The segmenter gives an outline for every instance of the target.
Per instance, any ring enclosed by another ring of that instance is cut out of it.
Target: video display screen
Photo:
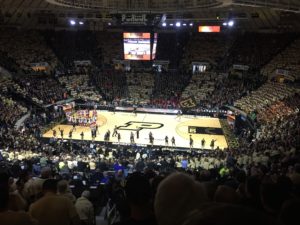
[[[198,28],[198,32],[211,33],[219,33],[221,31],[221,27],[219,26],[199,26]]]
[[[152,59],[153,61],[156,57],[156,53],[157,43],[158,36],[157,33],[154,33],[153,45],[152,50]]]
[[[124,54],[124,59],[131,60],[151,60],[151,44],[150,33],[123,33]]]

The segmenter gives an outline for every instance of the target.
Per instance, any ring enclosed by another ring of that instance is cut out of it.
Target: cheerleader
[[[83,125],[86,126],[87,124],[87,120],[89,119],[85,118],[83,120]]]
[[[85,117],[87,117],[88,119],[89,115],[89,110],[85,110]]]

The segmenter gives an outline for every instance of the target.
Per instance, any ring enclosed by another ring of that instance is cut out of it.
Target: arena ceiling
[[[300,16],[300,0],[0,0],[0,26],[12,26],[29,28],[52,29],[65,29],[69,27],[68,20],[73,18],[85,20],[85,28],[101,30],[114,19],[112,15],[126,13],[163,14],[168,21],[183,20],[209,24],[220,23],[228,18],[232,18],[236,20],[239,27],[247,30],[258,30],[283,29],[295,31],[300,31],[300,23],[298,23]]]

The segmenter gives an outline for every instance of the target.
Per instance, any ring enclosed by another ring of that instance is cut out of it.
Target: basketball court
[[[137,145],[145,146],[150,144],[149,137],[149,133],[151,132],[154,138],[153,146],[165,146],[165,136],[168,136],[169,142],[169,146],[171,146],[171,138],[174,137],[176,146],[182,148],[190,148],[190,135],[194,141],[193,148],[200,149],[201,148],[201,140],[205,139],[205,149],[211,149],[210,144],[212,139],[216,140],[215,143],[215,148],[218,147],[221,149],[227,148],[227,144],[219,119],[215,118],[186,115],[179,116],[175,115],[140,113],[135,114],[131,112],[117,112],[101,111],[97,110],[97,123],[99,127],[97,137],[93,140],[103,142],[105,133],[110,129],[110,141],[114,144],[118,144],[118,140],[116,136],[112,137],[114,128],[116,127],[121,136],[120,144],[126,145],[130,144],[130,135],[132,131],[134,135],[134,140]],[[76,130],[73,131],[72,139],[77,140],[81,140],[80,132],[84,132],[84,140],[92,140],[90,127],[82,126],[76,126]],[[60,134],[59,129],[64,131],[64,139],[69,139],[68,137],[69,131],[74,127],[71,125],[61,124],[54,127],[53,129],[57,131],[56,137],[60,139]],[[49,130],[42,136],[46,138],[53,138],[53,131]],[[139,137],[137,140],[137,132],[139,132]]]

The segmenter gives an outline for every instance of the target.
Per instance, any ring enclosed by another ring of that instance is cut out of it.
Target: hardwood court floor
[[[127,144],[130,143],[130,133],[133,132],[135,136],[135,143],[145,145],[149,144],[149,132],[152,132],[154,139],[154,145],[165,145],[165,136],[169,136],[169,146],[171,146],[171,139],[174,135],[177,147],[189,148],[189,135],[192,135],[194,142],[193,148],[201,148],[201,141],[204,137],[205,141],[206,139],[205,148],[210,150],[210,143],[212,139],[216,139],[215,147],[219,146],[220,149],[227,148],[227,143],[222,131],[219,119],[214,118],[185,115],[178,117],[175,115],[149,114],[139,113],[135,116],[133,113],[119,112],[114,113],[106,111],[98,111],[98,117],[97,122],[99,125],[99,133],[94,141],[103,141],[105,132],[109,129],[112,135],[114,127],[117,126],[121,136],[121,143]],[[80,126],[76,126],[76,130],[73,133],[72,139],[79,140],[81,139],[80,133],[84,131],[84,140],[92,140],[91,135],[91,129],[88,127]],[[65,125],[61,124],[53,128],[57,131],[57,137],[60,137],[59,128],[64,130],[64,138],[68,140],[68,134],[72,126],[70,125]],[[53,137],[52,130],[48,130],[42,137],[49,138]],[[110,136],[110,142],[117,143],[117,137]],[[136,138],[136,129],[139,129],[139,139]]]

